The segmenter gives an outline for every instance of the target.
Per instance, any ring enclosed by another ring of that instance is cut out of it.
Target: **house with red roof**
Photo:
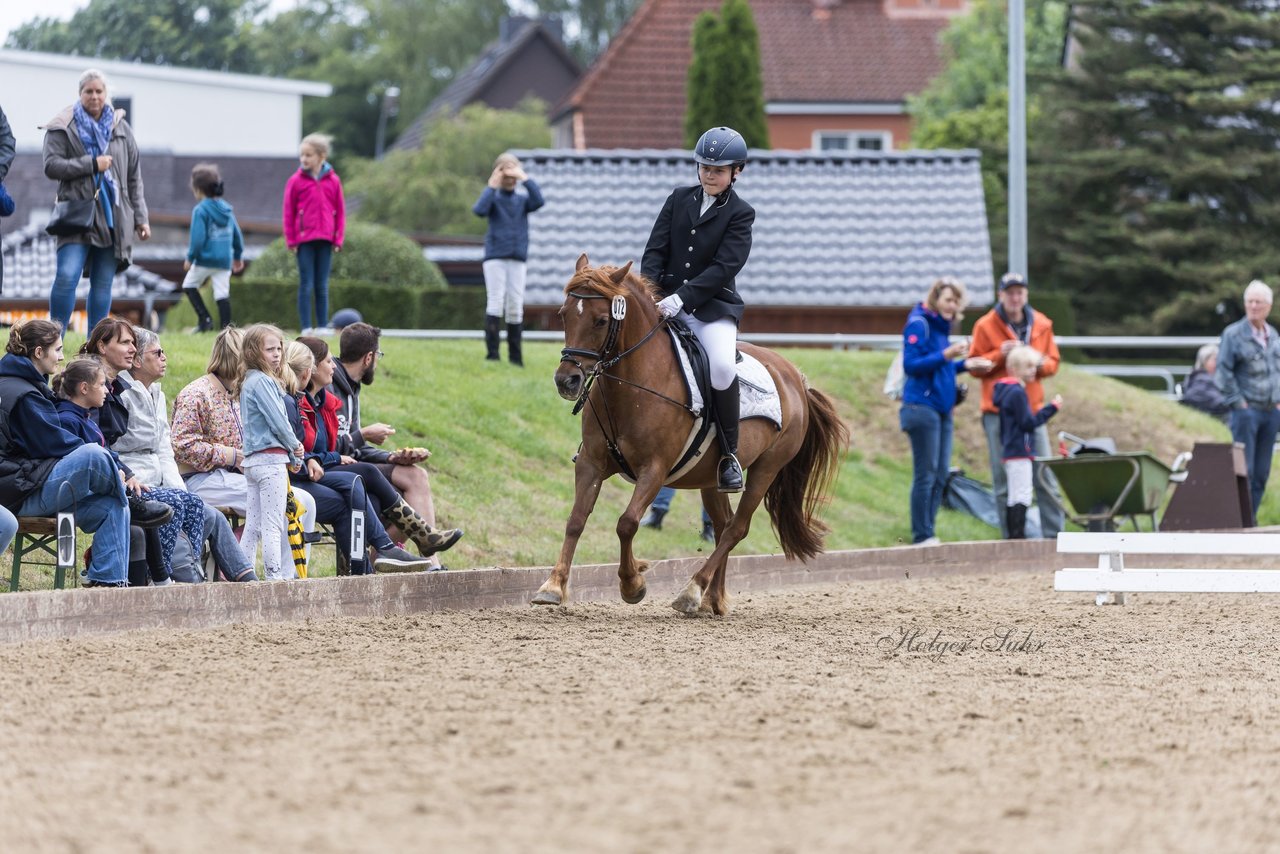
[[[911,127],[905,98],[922,90],[943,67],[939,36],[952,17],[968,12],[968,0],[749,0],[759,34],[765,108],[771,148],[832,151],[883,150],[908,147]],[[719,10],[721,0],[645,0],[566,99],[552,113],[556,147],[578,149],[683,147],[687,71],[691,58],[691,34],[694,21],[704,10]]]

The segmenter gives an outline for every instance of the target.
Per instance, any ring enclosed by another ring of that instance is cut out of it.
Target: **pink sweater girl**
[[[310,134],[303,139],[300,146],[300,169],[292,175],[286,185],[283,202],[283,230],[287,246],[296,254],[299,274],[298,308],[301,329],[327,327],[329,322],[328,283],[333,252],[341,251],[345,230],[345,203],[341,180],[328,161],[330,150],[330,138],[321,134]],[[315,319],[312,323],[312,294],[315,298]]]

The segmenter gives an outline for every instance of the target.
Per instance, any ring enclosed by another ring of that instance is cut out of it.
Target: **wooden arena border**
[[[302,580],[293,582],[244,584],[212,583],[126,590],[102,589],[54,590],[0,595],[0,643],[85,636],[141,629],[204,629],[233,624],[272,623],[341,617],[370,617],[525,605],[548,575],[548,567],[512,569],[506,568]],[[727,584],[732,595],[811,584],[1019,571],[1046,571],[1061,567],[1051,541],[985,542],[831,552],[805,564],[785,561],[780,555],[731,557]],[[665,606],[700,565],[701,557],[655,561],[647,573],[648,599],[638,607]],[[570,602],[619,602],[616,564],[575,566],[571,577]]]

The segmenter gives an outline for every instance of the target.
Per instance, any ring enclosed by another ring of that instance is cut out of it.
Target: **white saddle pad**
[[[744,352],[741,361],[737,364],[738,376],[740,384],[740,420],[755,417],[767,418],[781,429],[781,406],[774,379],[762,363]],[[688,357],[683,348],[677,344],[676,348],[691,397],[690,406],[695,414],[700,415],[704,410],[705,402],[694,378]]]

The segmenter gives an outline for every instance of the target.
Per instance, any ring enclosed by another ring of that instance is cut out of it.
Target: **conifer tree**
[[[758,32],[747,0],[725,0],[718,16],[707,10],[695,21],[692,38],[693,55],[688,74],[687,105],[685,124],[686,144],[691,147],[706,128],[723,125],[732,127],[741,133],[749,146],[767,148],[769,143],[764,107]]]
[[[1030,182],[1032,277],[1071,293],[1080,326],[1091,332],[1214,333],[1222,326],[1213,309],[1222,299],[1238,305],[1244,285],[1255,276],[1274,280],[1280,265],[1280,16],[1271,0],[1086,0],[1075,4],[1076,63],[1058,75],[1045,95],[1041,121],[1033,128]]]

